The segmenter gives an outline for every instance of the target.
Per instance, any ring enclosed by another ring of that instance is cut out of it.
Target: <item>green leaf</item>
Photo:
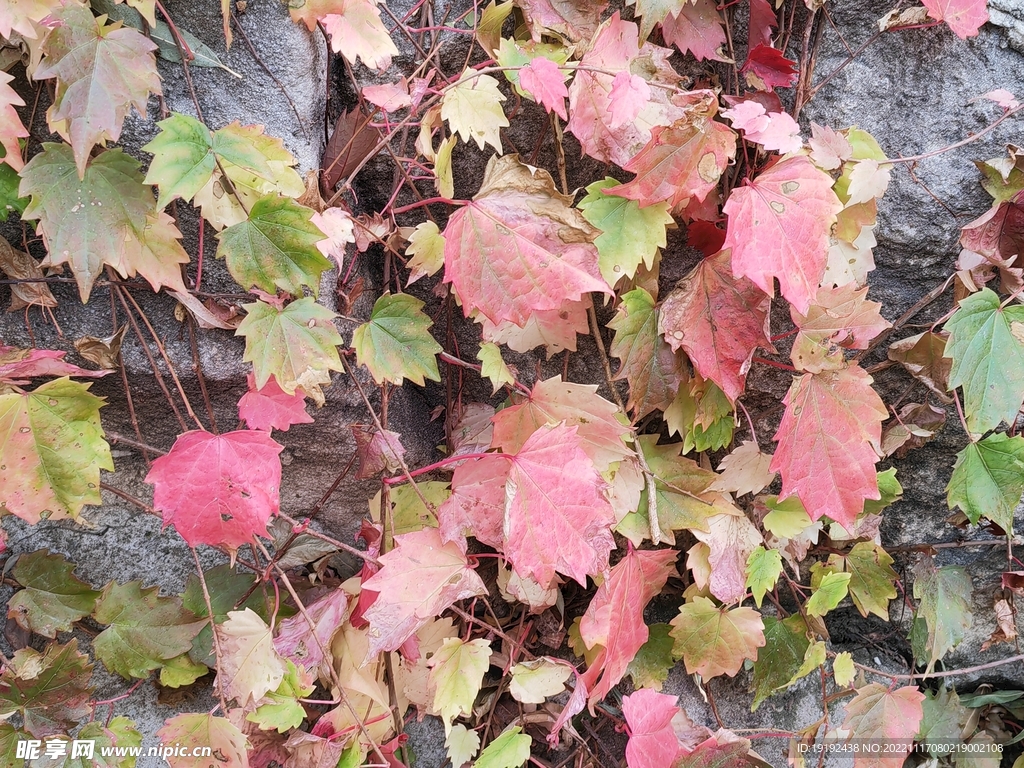
[[[805,654],[802,662],[800,666],[786,685],[787,688],[825,664],[827,656],[826,643],[815,639],[809,646]]]
[[[754,662],[752,688],[755,693],[751,711],[756,711],[760,704],[774,692],[787,686],[800,669],[810,644],[807,635],[807,629],[801,616],[795,615],[783,620],[767,616],[763,617],[765,645],[759,652],[757,658]]]
[[[114,467],[108,445],[103,438],[99,415],[104,400],[88,392],[90,385],[62,378],[45,383],[31,392],[0,394],[0,434],[6,437],[0,445],[0,465],[3,469],[3,482],[0,486],[0,508],[33,523],[46,518],[76,517],[85,504],[102,504],[99,487],[101,469],[113,471]]]
[[[0,765],[11,766],[18,766],[20,760],[23,764],[23,758],[17,758],[18,745],[20,741],[24,741],[32,737],[28,734],[15,728],[6,721],[0,724]]]
[[[731,442],[735,423],[732,406],[724,392],[715,383],[694,378],[688,384],[680,387],[675,398],[663,414],[670,433],[678,433],[683,439],[683,453],[719,450]]]
[[[388,550],[393,548],[393,535],[400,535],[420,530],[426,527],[439,527],[434,513],[423,502],[421,495],[437,509],[452,495],[448,482],[434,481],[420,481],[415,488],[408,484],[391,487],[389,496],[391,507],[391,519],[392,529],[385,532]],[[380,493],[369,501],[371,515],[375,522],[380,522]]]
[[[767,591],[774,588],[775,584],[783,569],[781,553],[775,549],[766,549],[762,546],[758,546],[748,557],[746,567],[746,587],[751,589],[756,604],[759,609]]]
[[[215,622],[219,624],[226,620],[228,612],[250,608],[265,621],[269,621],[273,609],[268,604],[268,596],[263,588],[257,587],[248,598],[238,604],[258,580],[253,574],[240,572],[228,565],[224,564],[203,572],[209,594]],[[204,620],[209,615],[202,589],[202,585],[196,573],[191,573],[188,578],[182,597],[184,608]],[[213,652],[213,639],[211,627],[206,623],[193,641],[189,656],[194,663],[209,666],[217,666]],[[285,618],[287,613],[279,612],[279,618]]]
[[[1015,303],[1001,309],[999,297],[987,287],[961,300],[958,309],[944,326],[950,334],[944,356],[952,358],[949,384],[951,388],[962,387],[964,395],[964,409],[969,430],[978,435],[996,428],[1002,421],[1013,423],[1024,399],[1024,306]]]
[[[8,616],[14,618],[22,627],[49,638],[54,638],[57,631],[71,631],[73,623],[91,613],[101,593],[74,576],[75,565],[66,561],[62,554],[50,554],[46,549],[20,555],[13,569],[14,578],[24,587],[11,598],[8,604]]]
[[[170,117],[157,123],[161,132],[141,149],[154,155],[145,179],[145,183],[159,185],[158,207],[162,208],[177,196],[189,202],[212,177],[216,164],[212,149],[212,134],[204,124],[188,115],[173,113]]]
[[[840,569],[850,573],[849,591],[855,605],[862,616],[867,617],[870,612],[885,620],[889,620],[888,602],[898,596],[895,585],[898,575],[892,568],[893,559],[883,548],[871,542],[860,542],[854,546],[846,556],[830,556],[829,563],[834,564]]]
[[[28,197],[19,197],[18,190],[21,179],[17,173],[9,164],[3,163],[0,167],[0,221],[7,221],[10,210],[22,214],[29,202]]]
[[[151,670],[161,667],[165,662],[189,651],[193,639],[203,625],[192,613],[184,609],[179,599],[158,596],[158,586],[142,590],[138,580],[124,584],[110,583],[106,586],[94,612],[95,621],[109,626],[94,639],[93,648],[96,655],[110,671],[127,678],[147,678]]]
[[[179,27],[178,32],[191,51],[193,56],[190,66],[222,69],[238,77],[242,76],[225,66],[215,52],[188,30]],[[150,29],[149,33],[150,37],[157,45],[160,58],[173,63],[181,62],[181,56],[172,32],[167,24],[159,20]]]
[[[333,266],[315,245],[326,237],[311,220],[313,211],[289,198],[276,194],[270,194],[263,197],[252,206],[247,220],[229,227],[220,233],[217,257],[226,259],[228,269],[238,284],[248,291],[253,285],[273,295],[279,288],[297,296],[302,294],[303,286],[309,287],[315,296],[318,292],[321,273]]]
[[[824,575],[817,589],[805,603],[804,608],[807,614],[817,617],[822,617],[837,606],[848,593],[848,589],[852,574],[832,572]]]
[[[22,716],[24,728],[38,738],[64,732],[84,721],[91,710],[89,702],[92,692],[89,682],[92,672],[88,657],[78,651],[77,638],[64,645],[50,643],[43,654],[29,647],[16,651],[0,678],[0,720],[16,712]]]
[[[59,768],[134,768],[137,761],[135,756],[130,755],[102,754],[105,748],[115,748],[128,749],[141,746],[143,738],[132,719],[122,716],[114,718],[104,725],[94,720],[84,725],[75,738],[79,740],[92,740],[94,744],[93,758],[70,758]]]
[[[973,588],[970,577],[965,569],[955,566],[936,568],[931,558],[924,558],[914,569],[913,594],[920,602],[915,618],[915,631],[917,643],[913,643],[915,655],[920,663],[926,663],[928,672],[932,671],[935,663],[963,640],[972,622],[971,608]]]
[[[780,502],[777,496],[768,496],[762,498],[764,505],[771,511],[764,517],[763,524],[768,531],[781,538],[792,538],[797,536],[813,523],[802,503],[797,496],[792,496]]]
[[[880,496],[879,500],[865,499],[864,504],[864,514],[877,514],[895,502],[902,498],[903,488],[896,478],[896,468],[891,468],[877,474],[877,479]]]
[[[671,625],[663,623],[649,625],[649,636],[647,641],[640,649],[628,665],[627,672],[631,677],[635,689],[648,687],[660,691],[675,663],[673,652],[674,641],[670,634]]]
[[[433,708],[440,716],[449,732],[454,718],[472,713],[474,701],[480,689],[484,675],[489,667],[492,651],[488,640],[480,639],[464,642],[458,638],[447,638],[431,658],[429,678],[434,688]]]
[[[503,359],[498,345],[492,342],[482,342],[477,355],[477,359],[481,364],[481,376],[490,380],[492,384],[492,394],[496,393],[502,387],[514,384],[515,378]]]
[[[276,729],[281,734],[300,726],[306,716],[305,710],[297,699],[310,696],[315,688],[311,680],[303,680],[300,671],[291,660],[286,660],[287,670],[282,681],[276,690],[267,694],[255,711],[247,714],[246,719],[259,725],[262,730]]]
[[[925,698],[922,704],[923,714],[917,739],[924,744],[927,751],[936,756],[949,754],[948,749],[950,745],[962,743],[961,734],[969,715],[967,708],[963,706],[955,690],[940,688],[937,692],[925,691]]]
[[[425,303],[408,294],[385,294],[376,301],[369,321],[355,329],[353,343],[359,362],[367,367],[378,384],[387,381],[400,386],[406,378],[422,387],[425,377],[435,381],[441,381],[435,356],[443,349],[428,332],[433,322],[421,311]]]
[[[175,688],[190,685],[209,672],[209,668],[204,664],[194,662],[187,653],[166,661],[160,669],[159,680],[162,687]]]
[[[408,285],[425,276],[432,276],[444,266],[444,258],[445,238],[440,232],[436,223],[428,220],[420,223],[410,235],[406,254],[410,257],[407,266],[410,271]]]
[[[520,726],[514,726],[504,732],[490,743],[480,754],[477,760],[474,764],[474,768],[518,768],[529,759],[532,739],[529,735],[521,733]]]
[[[605,194],[601,191],[620,185],[614,178],[607,177],[586,187],[587,195],[578,205],[586,220],[603,232],[595,241],[599,256],[599,266],[602,276],[611,287],[624,277],[632,278],[641,263],[649,270],[653,268],[658,249],[666,246],[666,227],[675,225],[666,201],[641,208],[636,201]]]
[[[977,524],[982,516],[986,516],[1012,536],[1015,509],[1024,493],[1024,438],[998,433],[989,436],[977,443],[971,443],[958,453],[951,478],[947,487],[947,499],[950,510],[958,506],[973,523]]]
[[[332,321],[336,314],[317,304],[313,298],[307,297],[291,302],[282,310],[260,301],[242,306],[248,312],[235,333],[246,338],[246,348],[242,360],[253,363],[257,388],[262,388],[272,375],[283,391],[292,395],[298,386],[309,392],[311,388],[329,381],[329,371],[343,371],[337,348],[343,342]]]

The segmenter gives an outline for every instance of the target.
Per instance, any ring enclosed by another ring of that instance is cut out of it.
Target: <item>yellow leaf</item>
[[[445,92],[442,102],[441,115],[449,124],[452,131],[458,133],[465,143],[472,139],[481,150],[489,143],[501,154],[500,128],[510,125],[500,105],[506,99],[499,91],[497,80],[489,75],[476,75],[468,70],[453,87]]]

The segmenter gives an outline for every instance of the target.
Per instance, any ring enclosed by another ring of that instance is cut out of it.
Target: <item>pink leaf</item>
[[[815,296],[826,264],[830,232],[842,205],[832,189],[832,178],[816,168],[806,156],[795,156],[783,160],[762,173],[747,185],[734,190],[723,209],[730,219],[724,248],[732,248],[732,266],[734,275],[748,277],[768,295],[774,295],[774,278],[778,277],[782,295],[801,312],[805,312]]]
[[[668,549],[648,551],[636,551],[630,546],[626,556],[613,567],[609,576],[598,589],[580,623],[581,636],[588,649],[603,645],[603,651],[588,669],[584,679],[590,692],[591,706],[603,699],[625,674],[629,664],[649,637],[649,631],[643,617],[645,607],[663,588],[667,580],[675,571],[676,550]]]
[[[371,103],[389,113],[412,106],[413,101],[409,89],[407,80],[403,77],[396,83],[387,83],[380,85],[365,86],[362,90],[364,98]]]
[[[721,50],[727,41],[724,25],[716,4],[713,0],[697,0],[697,3],[683,3],[681,10],[676,14],[669,14],[661,24],[663,36],[667,44],[674,45],[682,52],[690,52],[699,60],[731,61]]]
[[[405,450],[401,443],[399,434],[389,430],[381,431],[359,425],[349,425],[355,442],[358,462],[356,477],[360,479],[371,478],[383,472],[396,472],[400,469]]]
[[[629,730],[629,740],[626,747],[626,759],[628,768],[663,768],[674,765],[682,749],[672,725],[672,719],[681,711],[677,704],[678,697],[660,693],[648,688],[644,688],[622,698],[622,711]]]
[[[744,514],[718,514],[707,519],[709,531],[705,532],[695,529],[691,531],[696,538],[710,548],[709,561],[711,572],[709,587],[712,595],[723,603],[740,602],[746,593],[746,568],[748,557],[764,540],[756,528]]]
[[[19,386],[27,384],[31,378],[71,376],[97,378],[109,375],[109,370],[87,370],[64,361],[66,352],[53,350],[23,349],[0,345],[0,382]]]
[[[922,0],[923,5],[928,9],[929,16],[939,21],[944,21],[956,35],[962,39],[978,34],[981,26],[989,20],[986,0]]]
[[[881,423],[888,415],[885,405],[871,387],[872,379],[861,367],[854,365],[844,369],[814,374],[807,373],[795,379],[784,400],[787,407],[775,438],[779,444],[769,469],[779,472],[782,478],[782,500],[796,494],[813,520],[826,516],[846,527],[851,526],[864,507],[864,499],[880,499],[875,466],[880,454]]]
[[[651,94],[650,88],[644,79],[624,70],[617,73],[613,79],[610,94],[610,115],[609,128],[615,129],[636,119],[644,105],[649,101]]]
[[[452,494],[438,509],[438,518],[441,537],[445,541],[461,541],[466,535],[473,535],[478,541],[501,551],[505,548],[503,526],[505,507],[505,485],[510,467],[508,460],[499,455],[495,455],[461,464],[456,468],[452,480]]]
[[[329,651],[333,635],[349,615],[349,594],[341,588],[337,588],[306,606],[305,615],[299,613],[280,622],[274,642],[274,647],[279,654],[310,671],[317,671],[325,659],[324,650]],[[315,628],[311,628],[307,617],[312,620]]]
[[[459,600],[486,593],[486,587],[470,565],[464,550],[456,543],[443,543],[437,529],[429,527],[415,532],[394,536],[396,548],[380,557],[381,570],[363,583],[363,588],[379,593],[379,597],[363,614],[370,627],[368,633],[369,642],[368,659],[382,652],[396,650],[421,627]]]
[[[239,418],[244,421],[249,429],[264,430],[276,429],[286,431],[294,424],[313,423],[313,418],[305,411],[305,394],[300,388],[290,395],[284,392],[277,383],[275,378],[271,377],[261,390],[256,388],[254,376],[250,373],[247,378],[249,390],[240,399],[238,405]]]
[[[28,137],[29,133],[23,124],[14,106],[25,106],[25,101],[7,84],[13,80],[13,76],[0,70],[0,143],[6,151],[5,157],[0,158],[0,163],[6,163],[16,171],[20,171],[24,165],[21,148],[18,139]]]
[[[549,111],[553,111],[565,121],[567,117],[565,103],[568,93],[563,73],[555,62],[542,56],[537,56],[527,66],[522,68],[519,73],[519,82],[521,87],[527,91],[543,106]]]
[[[170,452],[154,461],[144,482],[154,485],[154,508],[163,512],[163,526],[172,525],[190,546],[205,544],[235,549],[249,542],[254,535],[268,536],[266,527],[270,517],[278,512],[281,465],[277,455],[284,449],[265,432],[244,430],[217,435],[195,430],[179,435]]]

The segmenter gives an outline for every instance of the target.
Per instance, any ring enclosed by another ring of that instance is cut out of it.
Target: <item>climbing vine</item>
[[[800,126],[800,110],[815,94],[814,54],[828,2],[646,3],[622,7],[523,0],[439,11],[419,2],[403,15],[371,0],[291,1],[291,19],[328,40],[358,94],[334,126],[321,169],[302,178],[291,153],[260,125],[214,124],[159,103],[158,131],[137,158],[117,145],[128,113],[152,111],[162,91],[156,56],[179,63],[194,98],[194,67],[224,67],[214,51],[176,24],[159,0],[0,0],[4,71],[0,71],[0,205],[26,233],[22,244],[0,243],[12,308],[53,320],[53,281],[72,279],[85,303],[101,288],[127,323],[111,336],[74,342],[84,368],[57,351],[0,345],[0,513],[30,522],[86,517],[105,491],[162,518],[166,535],[223,552],[231,562],[196,572],[180,597],[139,582],[86,584],[63,555],[38,550],[7,559],[8,615],[26,637],[0,671],[0,750],[5,766],[44,755],[81,766],[72,744],[89,741],[102,765],[134,766],[143,734],[90,686],[95,663],[130,682],[179,689],[212,675],[213,710],[173,715],[156,735],[175,767],[414,765],[403,724],[412,716],[439,716],[453,766],[607,765],[624,758],[629,768],[759,765],[758,740],[783,738],[793,765],[846,747],[858,766],[897,766],[912,757],[991,766],[1024,735],[1023,692],[958,695],[941,663],[972,625],[973,585],[964,567],[936,563],[936,547],[922,543],[906,579],[879,534],[884,514],[904,490],[888,460],[925,445],[944,425],[949,404],[969,438],[948,477],[948,507],[991,531],[1008,556],[989,646],[1016,641],[1014,599],[1024,587],[1014,548],[1014,512],[1024,490],[1024,438],[1015,432],[1024,394],[1024,308],[1019,301],[1024,162],[1018,149],[978,164],[993,208],[963,229],[956,273],[893,323],[868,296],[877,212],[895,169],[924,157],[893,157],[857,126]],[[273,432],[320,421],[331,386],[357,391],[369,423],[352,425],[355,456],[313,511],[281,509],[282,449]],[[236,334],[252,367],[234,431],[218,428],[196,352],[197,381],[207,410],[197,407],[133,292],[167,293],[195,350],[197,334]],[[821,689],[821,716],[795,732],[753,732],[720,720],[714,732],[661,688],[679,662],[714,709],[715,679],[745,675],[752,709],[809,678]],[[141,345],[181,431],[171,446],[152,446],[132,410],[135,437],[108,434],[90,380],[120,373],[131,409],[131,383],[119,351],[129,330]],[[441,460],[413,467],[387,413],[393,388],[448,383]],[[846,602],[908,634],[914,663],[902,671],[878,669],[831,645],[829,615]],[[882,18],[879,35],[942,23],[960,37],[975,35],[987,18],[984,0],[928,0]],[[348,472],[381,481],[356,542],[323,532],[316,516]],[[115,469],[110,443],[126,445],[146,459],[152,499],[136,499],[103,478]],[[790,376],[786,396],[751,416],[747,377],[762,366]],[[214,253],[243,293],[229,299],[202,291],[206,228],[216,232]],[[385,158],[394,165],[386,205],[368,211],[356,193],[368,166]],[[892,364],[914,376],[914,402],[883,400],[872,376]],[[382,293],[345,339],[336,320],[351,320],[369,264],[384,273]],[[591,335],[600,384],[569,381],[568,358]],[[661,269],[683,257],[667,246],[676,227],[700,261],[674,286]],[[897,334],[926,306],[952,292],[951,311],[915,336]],[[571,189],[567,153],[578,149],[608,170]],[[539,349],[566,359],[563,374],[545,377],[515,362]],[[1024,109],[1009,91],[987,93],[995,127]],[[199,216],[199,252],[185,252],[176,217]],[[669,623],[648,623],[647,607],[669,598],[677,606]],[[532,130],[536,150],[512,152],[510,133]],[[329,557],[341,551],[362,563],[354,576]],[[222,0],[223,36],[232,44],[232,3]],[[457,169],[487,159],[471,188]],[[868,355],[886,349],[887,361],[867,369]],[[458,69],[441,46],[462,46]],[[374,86],[354,75],[377,69]]]

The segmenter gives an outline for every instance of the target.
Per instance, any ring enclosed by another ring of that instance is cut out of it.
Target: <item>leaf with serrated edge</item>
[[[331,370],[338,371],[344,370],[336,347],[344,342],[331,321],[336,314],[317,304],[310,296],[290,303],[282,310],[260,301],[242,306],[248,312],[235,333],[246,338],[246,348],[242,360],[253,363],[256,386],[262,388],[273,375],[283,391],[290,394],[312,377],[315,384]]]
[[[101,593],[74,576],[75,565],[66,561],[62,554],[50,554],[46,549],[34,552],[21,554],[13,569],[13,576],[24,588],[13,595],[8,602],[8,615],[25,628],[49,638],[54,638],[57,631],[71,631],[73,623],[91,613]]]
[[[139,580],[123,584],[110,583],[106,585],[93,613],[96,622],[110,625],[93,640],[95,654],[109,670],[127,678],[147,678],[151,670],[159,668],[163,662],[187,652],[192,647],[192,640],[204,624],[182,606],[180,599],[160,597],[158,587],[142,589]]]
[[[831,555],[828,564],[833,564],[850,573],[849,591],[854,603],[861,615],[867,617],[869,613],[873,613],[883,620],[889,620],[888,604],[898,594],[895,585],[898,575],[892,568],[893,559],[878,545],[871,542],[859,542],[845,555]]]
[[[0,508],[32,523],[45,519],[58,519],[77,516],[86,504],[100,505],[100,470],[114,471],[109,445],[104,441],[98,410],[104,403],[103,399],[91,394],[88,385],[62,378],[45,383],[31,392],[0,394],[0,433],[6,437],[0,445],[0,463],[3,467],[3,482],[0,486]]]
[[[424,378],[440,382],[436,355],[444,350],[429,333],[432,322],[423,311],[424,303],[411,295],[386,293],[376,301],[369,321],[361,325],[354,331],[352,344],[356,351],[359,362],[367,367],[379,385],[387,381],[400,386],[405,378],[420,386],[424,386]]]
[[[219,643],[218,673],[215,685],[226,697],[235,699],[243,708],[262,699],[266,694],[277,689],[284,677],[286,670],[285,662],[275,650],[272,631],[255,612],[247,608],[242,611],[232,611],[228,613],[225,621],[216,627]]]
[[[763,618],[765,643],[764,650],[758,654],[758,658],[754,661],[752,686],[754,697],[751,709],[755,711],[773,692],[785,687],[800,669],[810,644],[807,635],[807,628],[802,617],[795,615],[783,620],[768,616]]]
[[[849,584],[852,574],[848,573],[838,573],[832,572],[824,575],[818,587],[804,605],[804,610],[809,616],[822,617],[837,606],[841,600],[847,596]]]
[[[708,588],[714,597],[724,603],[739,603],[746,594],[746,569],[748,557],[764,542],[760,532],[740,510],[734,507],[723,514],[716,514],[706,519],[708,531],[693,529],[691,534],[710,548],[709,563],[712,570]]]
[[[946,490],[950,510],[958,506],[973,523],[977,524],[983,514],[1012,536],[1015,510],[1024,492],[1024,437],[995,433],[976,443],[970,443],[958,453],[954,469]]]
[[[857,690],[857,695],[846,704],[846,718],[842,727],[862,743],[881,743],[886,745],[885,754],[871,760],[873,768],[899,768],[903,765],[915,738],[923,715],[922,702],[926,696],[914,686],[908,686],[893,690],[889,687],[878,683],[871,683]]]
[[[474,764],[474,768],[517,768],[525,763],[530,757],[530,747],[532,743],[532,739],[529,735],[521,733],[520,726],[514,726],[504,732],[488,744],[486,748],[482,751]]]
[[[247,753],[248,742],[244,734],[226,718],[204,713],[182,714],[169,718],[155,736],[163,743],[183,746],[182,752],[189,756],[172,756],[167,758],[171,768],[205,768],[209,765],[210,757],[199,759],[190,756],[194,748],[211,748],[217,756],[218,768],[247,768],[249,764]]]
[[[773,456],[761,452],[757,443],[753,441],[745,441],[722,459],[718,467],[719,477],[709,486],[708,490],[733,493],[739,496],[758,493],[766,487],[774,480],[775,474],[769,468]]]
[[[87,656],[78,651],[77,639],[73,638],[66,644],[50,643],[43,653],[27,648],[16,651],[0,677],[0,719],[7,719],[12,713],[20,713],[24,728],[37,738],[64,732],[85,720],[90,710],[89,701],[92,691],[89,682],[93,670]]]
[[[781,555],[777,549],[766,549],[760,545],[749,554],[746,565],[746,576],[745,587],[750,589],[756,604],[759,609],[767,591],[773,589],[783,569]]]
[[[473,704],[482,684],[484,675],[490,665],[491,650],[490,643],[485,639],[477,639],[465,642],[458,638],[447,638],[429,661],[430,670],[429,679],[434,688],[433,708],[441,717],[446,729],[446,736],[450,732],[453,720],[462,715],[468,715],[472,712]]]
[[[480,736],[475,730],[471,730],[461,723],[456,723],[451,728],[445,740],[445,744],[448,756],[453,766],[461,767],[475,757],[480,747]]]
[[[426,221],[419,223],[410,236],[406,254],[410,257],[407,263],[410,273],[408,284],[410,285],[425,276],[432,276],[444,266],[445,238],[440,232],[435,221]]]
[[[571,668],[564,663],[560,663],[546,657],[515,664],[510,671],[512,676],[509,690],[514,699],[522,703],[542,704],[548,697],[557,695],[564,690],[564,684],[572,672]]]
[[[972,581],[966,570],[956,566],[935,567],[933,560],[929,557],[924,559],[915,566],[913,596],[921,601],[915,616],[915,622],[923,621],[927,629],[924,641],[927,657],[918,660],[923,663],[927,662],[927,671],[931,672],[935,664],[950,650],[956,647],[964,638],[973,621],[971,609],[973,593]]]
[[[515,379],[507,364],[503,360],[500,349],[495,343],[485,342],[481,345],[476,358],[481,364],[481,376],[489,379],[492,384],[492,394],[496,394],[498,390],[504,386],[509,386],[515,383]]]
[[[500,128],[510,125],[500,105],[506,98],[500,93],[498,80],[488,75],[480,75],[470,71],[465,73],[455,85],[445,90],[441,104],[441,117],[449,123],[453,133],[457,133],[464,142],[474,141],[482,151],[487,143],[494,147],[501,154]]]
[[[671,622],[673,629],[671,634],[675,640],[675,656],[682,656],[689,674],[699,673],[705,680],[723,674],[734,677],[742,666],[745,659],[757,660],[758,649],[765,645],[764,628],[760,615],[752,608],[740,607],[731,610],[717,607],[707,598],[698,596],[680,608],[680,613]]]
[[[305,396],[300,388],[292,394],[285,393],[277,383],[275,378],[271,377],[262,388],[256,388],[253,374],[248,374],[247,381],[249,389],[240,399],[238,403],[239,419],[245,422],[249,429],[269,430],[274,429],[286,431],[293,425],[298,424],[313,423],[313,418],[305,411]]]

